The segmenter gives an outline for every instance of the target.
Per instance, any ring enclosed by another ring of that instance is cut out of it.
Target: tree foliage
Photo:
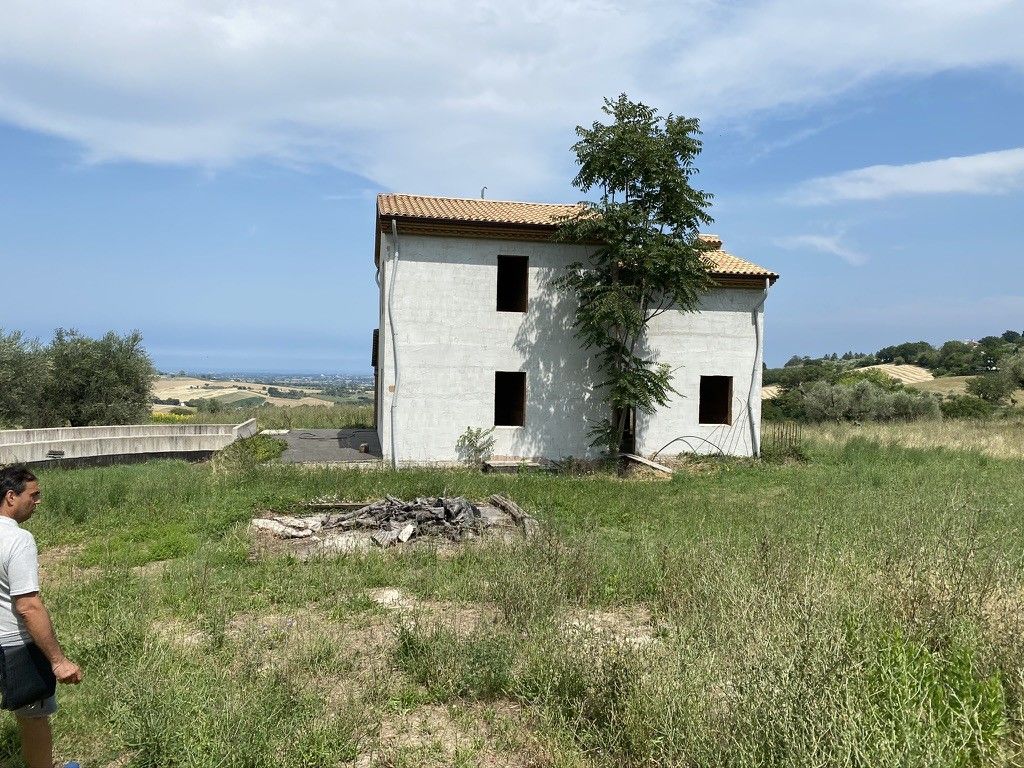
[[[766,420],[794,420],[815,422],[830,421],[908,421],[925,418],[940,418],[940,403],[936,397],[905,388],[897,383],[882,382],[873,376],[847,376],[835,381],[819,380],[800,385],[763,404],[763,413]]]
[[[630,413],[649,413],[666,404],[672,392],[670,369],[660,364],[642,342],[649,321],[670,309],[692,311],[712,284],[701,254],[710,247],[699,237],[699,227],[712,222],[708,211],[712,196],[691,186],[691,179],[697,172],[694,162],[701,149],[699,121],[670,114],[660,118],[656,109],[629,100],[625,93],[614,100],[606,99],[602,110],[612,121],[575,129],[579,138],[573,147],[580,168],[573,184],[585,194],[596,191],[599,199],[581,202],[580,213],[561,224],[558,235],[561,240],[595,245],[588,260],[571,264],[555,284],[579,297],[574,326],[584,348],[594,350],[604,380],[599,383],[606,395],[609,415],[590,430],[594,443],[614,452],[620,449]]]
[[[1012,375],[1005,371],[994,371],[970,379],[966,385],[967,393],[995,405],[1003,404],[1018,386]]]
[[[50,376],[49,363],[44,349],[34,340],[26,339],[18,330],[7,334],[0,328],[0,428],[18,426],[29,428],[45,426],[49,420],[44,407],[43,390]]]
[[[121,337],[112,331],[99,339],[92,339],[73,330],[57,329],[51,343],[46,347],[15,332],[7,335],[0,331],[0,422],[3,426],[31,428],[66,425],[75,426],[138,423],[148,418],[150,391],[154,368],[142,345],[142,336],[136,331]]]

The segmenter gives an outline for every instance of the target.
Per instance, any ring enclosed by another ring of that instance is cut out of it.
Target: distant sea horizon
[[[373,370],[367,371],[294,370],[280,369],[251,369],[219,368],[187,368],[183,367],[174,369],[166,368],[156,365],[158,375],[176,376],[181,375],[196,377],[213,376],[230,378],[275,377],[287,378],[294,377],[308,377],[373,379]]]

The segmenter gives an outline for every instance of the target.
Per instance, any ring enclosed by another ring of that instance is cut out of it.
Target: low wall
[[[251,436],[256,433],[256,420],[252,419],[239,425],[203,424],[169,425],[142,425],[87,427],[69,427],[31,430],[0,430],[0,464],[24,463],[33,465],[86,463],[92,459],[158,456],[206,457],[224,448],[238,439]]]

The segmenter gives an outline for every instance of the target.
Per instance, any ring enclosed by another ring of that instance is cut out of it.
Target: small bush
[[[150,415],[150,422],[156,424],[177,424],[190,423],[192,420],[191,412],[186,412],[185,414],[177,413],[173,412],[155,412]]]
[[[938,400],[931,395],[901,388],[890,390],[884,389],[868,379],[862,379],[851,384],[815,382],[792,392],[784,402],[790,410],[789,417],[813,422],[832,421],[909,421],[941,417]]]
[[[968,381],[966,387],[968,394],[992,404],[997,405],[1003,403],[1013,392],[1018,384],[1010,373],[1002,371],[988,373],[973,378]]]
[[[995,405],[980,398],[970,395],[954,395],[940,404],[941,412],[945,418],[958,419],[980,419],[987,418],[993,415],[996,409]]]
[[[469,467],[478,467],[490,458],[496,441],[493,435],[494,427],[488,429],[468,427],[456,442],[456,448],[461,460]]]
[[[224,471],[243,471],[253,469],[259,465],[280,457],[286,447],[286,442],[266,435],[257,434],[251,437],[238,440],[221,451],[214,459],[215,468]]]

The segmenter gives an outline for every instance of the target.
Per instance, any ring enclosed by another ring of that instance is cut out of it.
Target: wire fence
[[[770,422],[768,425],[767,443],[772,449],[787,450],[797,448],[803,443],[803,426],[797,421],[784,421],[782,422]]]

